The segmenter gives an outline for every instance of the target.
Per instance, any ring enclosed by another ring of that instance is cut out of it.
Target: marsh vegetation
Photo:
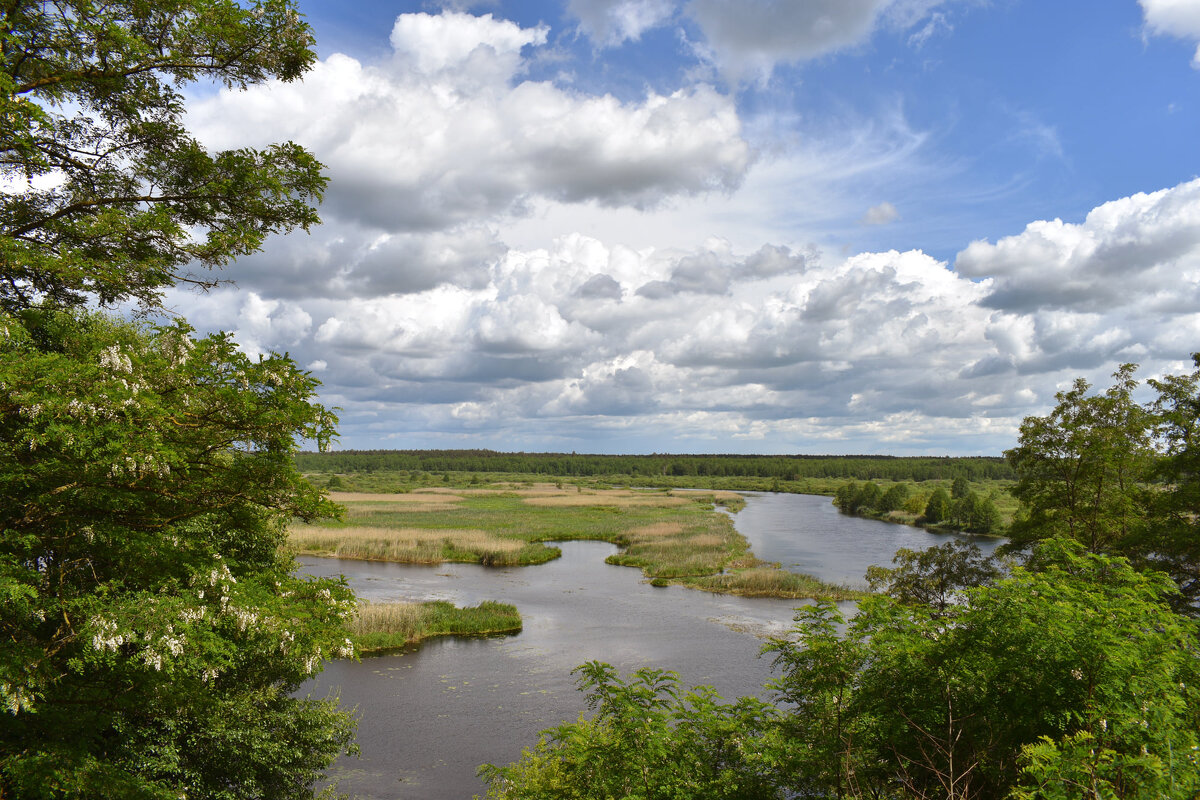
[[[853,590],[794,574],[758,560],[726,514],[715,512],[717,504],[734,511],[745,505],[743,496],[730,492],[683,492],[587,487],[576,485],[502,483],[498,485],[457,487],[428,487],[400,494],[334,493],[330,497],[347,509],[341,519],[292,524],[289,542],[303,555],[415,563],[469,562],[492,566],[534,565],[559,557],[561,551],[548,542],[579,540],[607,541],[622,549],[608,558],[608,563],[639,568],[656,586],[674,583],[715,592],[757,596],[847,598],[855,596]]]
[[[351,638],[360,653],[383,651],[418,643],[430,637],[445,635],[461,635],[476,636],[519,633],[522,627],[522,618],[514,605],[485,600],[475,606],[459,607],[445,601],[417,602],[368,603],[361,605],[348,627]]]

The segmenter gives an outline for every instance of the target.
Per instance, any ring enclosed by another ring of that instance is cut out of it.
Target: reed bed
[[[289,540],[300,554],[367,560],[435,564],[450,561],[478,562],[494,565],[507,565],[530,562],[540,556],[542,561],[558,556],[557,549],[500,536],[481,530],[360,527],[339,527],[333,528],[302,525],[292,525]]]
[[[789,572],[773,566],[758,566],[715,575],[682,578],[674,582],[713,592],[746,596],[765,596],[791,598],[824,598],[836,600],[849,600],[860,599],[865,593],[843,585],[827,584],[811,576]]]
[[[348,626],[348,631],[359,652],[370,652],[396,648],[417,643],[426,638],[443,635],[467,635],[472,636],[510,634],[519,632],[523,626],[520,614],[514,606],[487,600],[474,607],[457,607],[444,601],[367,604],[360,606],[357,615]]]

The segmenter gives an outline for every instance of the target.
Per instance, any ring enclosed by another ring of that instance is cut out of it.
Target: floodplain
[[[554,542],[581,540],[607,541],[622,549],[608,558],[608,563],[638,568],[655,587],[676,584],[719,593],[769,597],[851,599],[859,595],[854,590],[787,571],[755,557],[744,537],[736,531],[728,514],[717,510],[718,505],[734,513],[746,504],[742,495],[728,491],[674,491],[540,483],[502,483],[467,487],[422,487],[399,493],[332,492],[329,497],[347,509],[341,519],[291,526],[290,542],[298,554],[416,564],[463,562],[499,567],[535,565],[557,558],[561,552]]]

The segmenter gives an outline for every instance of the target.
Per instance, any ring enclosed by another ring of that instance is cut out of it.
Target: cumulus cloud
[[[511,247],[513,215],[579,212],[539,221],[559,231],[583,231],[595,206],[652,228],[664,218],[629,211],[738,187],[753,157],[732,99],[706,84],[626,102],[527,78],[548,31],[490,17],[447,13],[402,15],[391,33],[392,54],[374,64],[332,54],[300,83],[274,84],[200,99],[189,112],[203,140],[215,148],[296,139],[327,164],[332,183],[322,213],[328,222],[310,235],[272,238],[264,252],[238,262],[238,279],[249,293],[221,290],[189,303],[188,315],[201,327],[229,329],[250,353],[286,349],[322,377],[324,402],[342,407],[347,446],[477,446],[568,449],[603,439],[615,450],[695,447],[741,439],[775,451],[861,452],[889,441],[892,452],[995,452],[1011,444],[1021,416],[1042,411],[1060,385],[1079,374],[1101,382],[1114,363],[1133,359],[1153,370],[1176,369],[1200,338],[1200,181],[1105,203],[1079,222],[1036,221],[1014,236],[971,243],[950,263],[918,250],[825,255],[787,240],[805,224],[820,228],[834,218],[878,225],[899,219],[896,207],[878,198],[895,196],[899,182],[871,183],[911,159],[926,139],[897,116],[891,129],[837,138],[836,149],[809,138],[792,156],[751,177],[773,188],[759,207],[724,203],[700,224],[690,217],[671,248],[623,246],[638,239],[616,225],[603,235],[531,236]],[[742,75],[768,75],[773,67],[852,47],[883,25],[907,31],[929,23],[947,0],[858,0],[800,3],[625,0],[574,0],[570,6],[585,34],[608,46],[627,41],[668,20],[695,20],[718,63]],[[1148,31],[1177,34],[1188,29],[1153,16],[1145,1]],[[774,215],[781,221],[747,237],[748,224]],[[842,187],[835,204],[823,187]],[[741,237],[736,245],[709,232]]]
[[[1200,40],[1200,5],[1190,0],[1139,0],[1143,12],[1146,27],[1150,33],[1175,36],[1179,38]],[[1200,69],[1200,44],[1191,64]]]
[[[444,12],[437,16],[424,13],[402,14],[396,20],[390,38],[395,60],[420,74],[434,76],[452,71],[456,80],[460,80],[463,70],[473,65],[483,69],[499,69],[504,75],[513,75],[520,70],[520,52],[525,46],[545,44],[548,30],[545,26],[524,30],[511,21],[493,19],[492,15],[474,16],[466,13]]]
[[[886,442],[893,452],[993,452],[1011,445],[1021,417],[1044,410],[1056,390],[1079,374],[1101,384],[1117,362],[1140,361],[1148,373],[1178,370],[1200,335],[1200,180],[1153,193],[1135,195],[1098,206],[1080,223],[1034,222],[1018,235],[966,247],[952,265],[919,251],[863,253],[835,260],[773,244],[746,253],[715,237],[690,250],[630,249],[573,233],[542,249],[510,250],[486,259],[469,280],[384,296],[283,302],[252,295],[230,311],[232,324],[258,348],[274,342],[291,348],[301,362],[321,367],[327,400],[345,408],[343,430],[349,444],[368,444],[397,433],[410,445],[568,448],[602,435],[618,450],[742,439],[775,450],[860,451]]]
[[[1129,309],[1131,299],[1145,311],[1200,307],[1200,179],[1148,194],[1141,193],[1104,204],[1091,211],[1082,223],[1074,224],[1059,220],[1031,222],[1022,233],[994,242],[974,241],[956,257],[956,270],[969,277],[993,277],[993,287],[983,302],[989,307],[1016,312],[1051,309],[1098,313]]]
[[[545,43],[545,28],[523,29],[509,21],[444,11],[441,15],[405,14],[398,17],[391,39],[395,51],[390,60],[370,65],[337,53],[316,64],[302,82],[261,84],[244,91],[225,91],[189,105],[190,123],[205,143],[217,148],[291,139],[306,146],[327,165],[331,181],[323,210],[324,216],[394,233],[451,229],[500,215],[521,214],[532,198],[650,208],[673,196],[730,190],[738,185],[752,159],[733,101],[707,85],[695,85],[664,95],[651,92],[638,103],[568,91],[546,82],[520,80],[526,63],[523,51]]]

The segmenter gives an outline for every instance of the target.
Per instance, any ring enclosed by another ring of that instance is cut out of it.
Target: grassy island
[[[493,566],[534,565],[558,557],[561,553],[551,542],[573,540],[607,541],[621,548],[607,562],[637,568],[656,585],[677,584],[714,592],[759,596],[847,599],[858,595],[852,590],[788,572],[757,560],[726,514],[716,512],[717,505],[736,511],[745,505],[744,497],[733,492],[620,489],[595,486],[508,482],[464,487],[423,487],[392,494],[333,492],[330,497],[347,508],[341,520],[292,525],[290,539],[297,552],[307,555],[414,563],[470,562]]]
[[[427,638],[444,635],[477,636],[519,633],[522,627],[522,618],[514,605],[485,601],[474,607],[458,607],[446,601],[429,601],[370,604],[362,605],[349,627],[350,636],[360,653],[384,651],[418,643]]]

